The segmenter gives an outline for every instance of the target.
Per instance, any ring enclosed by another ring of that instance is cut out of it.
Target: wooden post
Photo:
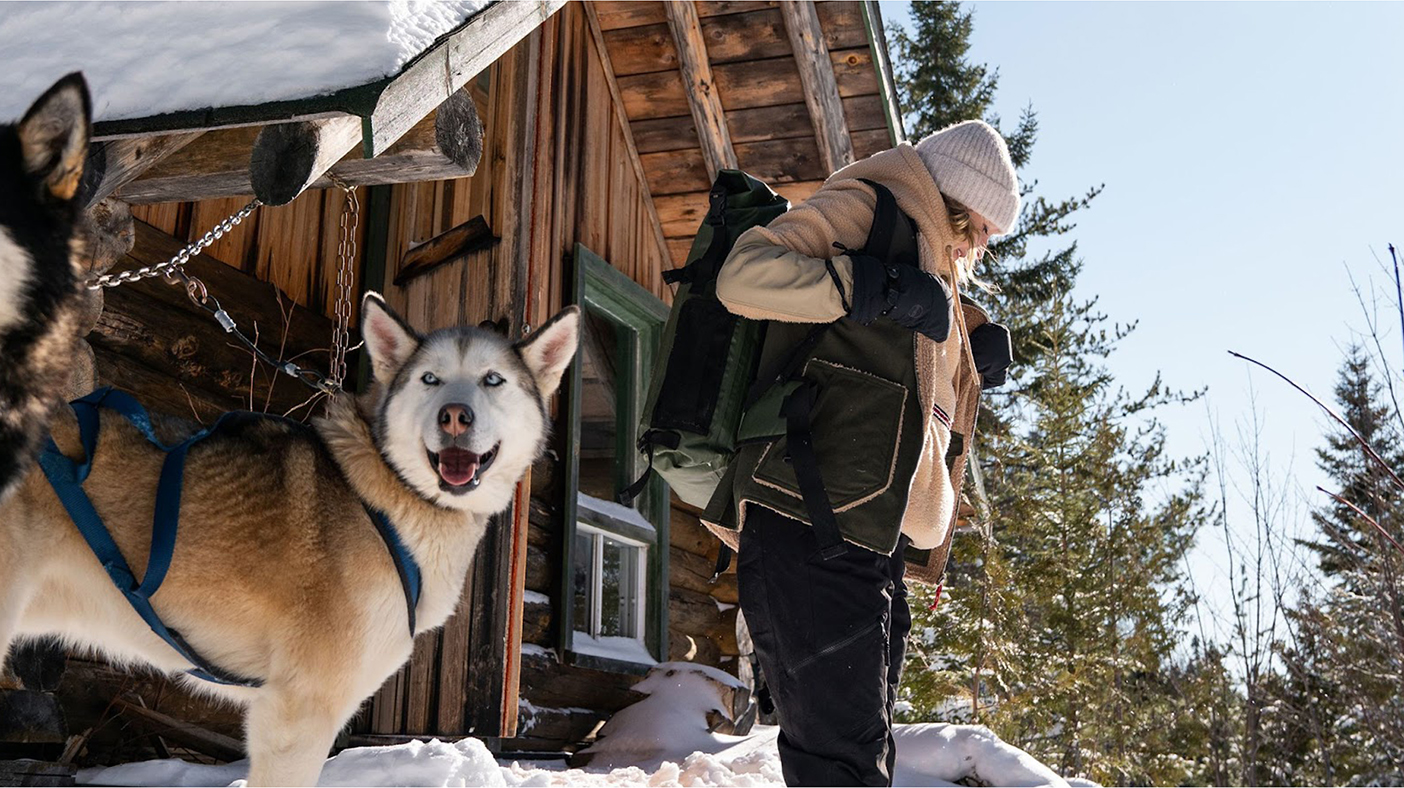
[[[259,134],[254,143],[249,165],[250,181],[255,196],[266,205],[282,205],[290,202],[328,170],[361,140],[361,120],[352,115],[324,119],[266,126]]]
[[[809,0],[779,4],[794,53],[795,61],[803,87],[804,96],[814,127],[816,139],[825,170],[831,173],[852,162],[854,153],[831,60],[814,4]]]
[[[665,0],[664,6],[677,50],[685,91],[700,141],[710,181],[714,181],[721,168],[736,169],[738,165],[725,118],[725,113],[716,89],[699,18],[694,4],[685,0]]]

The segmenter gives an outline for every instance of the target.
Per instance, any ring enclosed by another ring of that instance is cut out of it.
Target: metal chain
[[[346,358],[349,342],[349,325],[351,316],[354,280],[353,265],[356,255],[356,237],[359,221],[359,203],[354,187],[329,172],[327,177],[345,193],[345,200],[340,217],[340,240],[338,248],[339,265],[337,276],[338,297],[334,307],[335,323],[329,368],[329,384],[340,390],[346,372]]]
[[[223,220],[197,240],[184,248],[169,260],[164,263],[126,270],[116,274],[105,274],[89,280],[85,284],[87,289],[92,290],[115,287],[123,284],[161,276],[170,284],[185,284],[193,300],[197,297],[193,288],[197,288],[203,293],[204,289],[199,280],[183,275],[183,268],[191,259],[239,224],[262,204],[255,198],[237,212]]]

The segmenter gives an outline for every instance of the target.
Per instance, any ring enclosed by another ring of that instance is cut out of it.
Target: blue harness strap
[[[61,453],[51,437],[39,457],[39,465],[69,516],[119,591],[150,628],[194,667],[188,674],[219,684],[258,687],[263,683],[223,671],[198,653],[178,631],[165,626],[149,600],[158,591],[169,570],[177,535],[185,459],[190,447],[220,430],[224,425],[253,418],[275,418],[260,414],[233,412],[223,414],[211,427],[203,429],[171,447],[158,440],[149,416],[142,406],[127,393],[105,387],[70,403],[77,420],[84,459],[76,463]],[[144,576],[139,583],[82,486],[91,471],[99,433],[101,407],[120,413],[150,442],[165,453],[156,496],[150,552]],[[415,615],[421,584],[419,567],[384,513],[366,506],[367,513],[386,544],[405,593],[411,637],[415,629]]]

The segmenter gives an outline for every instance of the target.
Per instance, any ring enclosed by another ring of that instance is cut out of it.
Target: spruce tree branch
[[[1290,378],[1270,366],[1245,355],[1229,350],[1230,355],[1250,362],[1270,372],[1283,380],[1312,401],[1351,434],[1365,452],[1367,456],[1383,470],[1400,490],[1404,492],[1404,481],[1393,470],[1360,435],[1360,434],[1330,407]]]
[[[1342,505],[1346,506],[1371,525],[1376,529],[1402,554],[1404,554],[1404,547],[1389,534],[1375,519],[1371,517],[1357,506],[1344,498],[1317,485],[1317,489],[1326,494]]]

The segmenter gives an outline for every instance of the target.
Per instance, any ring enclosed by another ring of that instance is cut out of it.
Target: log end
[[[483,126],[469,88],[465,87],[457,91],[440,106],[435,118],[435,142],[441,152],[464,170],[463,176],[470,176],[475,173],[482,157],[484,133]]]

